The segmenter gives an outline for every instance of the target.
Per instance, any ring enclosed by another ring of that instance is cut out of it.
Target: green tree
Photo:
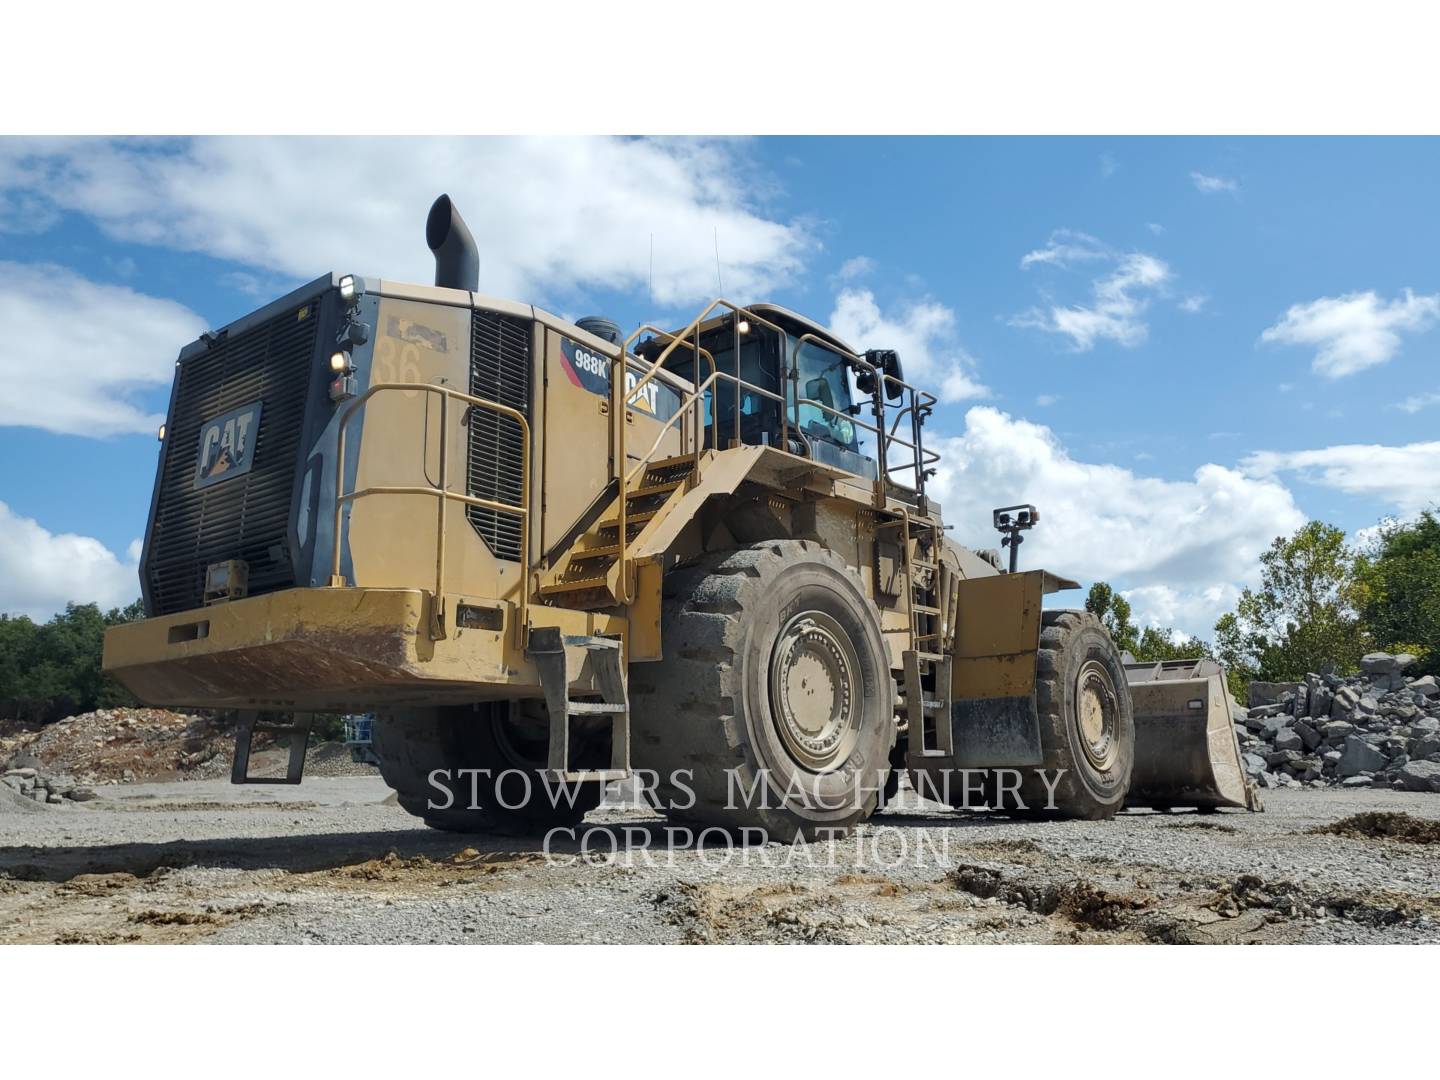
[[[1131,619],[1132,610],[1128,601],[1104,581],[1096,581],[1091,586],[1085,602],[1085,609],[1096,616],[1106,628],[1118,648],[1134,653],[1137,643],[1137,631]]]
[[[109,626],[143,617],[143,608],[138,602],[102,613],[96,604],[71,604],[47,622],[39,625],[26,616],[0,616],[0,716],[45,722],[97,708],[136,704],[132,696],[102,672],[103,632]]]
[[[1172,628],[1149,626],[1141,633],[1132,652],[1138,661],[1153,662],[1209,657],[1213,655],[1210,644],[1193,636],[1179,637]]]
[[[1377,647],[1394,652],[1403,651],[1418,655],[1422,672],[1440,674],[1440,520],[1434,510],[1425,510],[1416,521],[1404,523],[1392,519],[1381,523],[1378,537],[1357,561],[1357,576],[1363,588],[1359,610]]]
[[[1331,668],[1341,673],[1354,672],[1369,640],[1359,610],[1365,591],[1357,575],[1357,555],[1347,546],[1343,529],[1314,520],[1301,527],[1292,537],[1278,537],[1261,557],[1261,582],[1259,588],[1243,590],[1235,611],[1222,617],[1216,624],[1217,659],[1246,679],[1299,680],[1308,672]]]

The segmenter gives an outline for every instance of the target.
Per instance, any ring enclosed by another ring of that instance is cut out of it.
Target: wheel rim
[[[1118,751],[1117,733],[1119,704],[1113,681],[1105,665],[1095,660],[1087,660],[1078,673],[1075,691],[1076,716],[1082,749],[1089,763],[1098,770],[1106,770],[1112,766]]]
[[[861,705],[858,658],[847,634],[835,620],[822,612],[810,611],[793,616],[779,634],[773,650],[770,668],[770,695],[774,724],[790,756],[801,766],[817,773],[832,770],[848,758],[859,736]]]

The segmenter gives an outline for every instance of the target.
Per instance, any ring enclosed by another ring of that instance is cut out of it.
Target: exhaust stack
[[[435,258],[435,286],[478,292],[479,254],[472,235],[448,194],[442,194],[434,202],[427,217],[426,228],[426,241]]]

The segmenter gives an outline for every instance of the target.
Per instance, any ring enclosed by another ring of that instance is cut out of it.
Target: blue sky
[[[948,457],[939,482],[959,540],[990,546],[989,507],[1028,499],[1044,516],[1024,556],[1087,581],[1104,577],[1129,592],[1141,617],[1208,636],[1271,538],[1317,516],[1355,532],[1440,499],[1440,274],[1435,265],[1440,144],[1431,139],[1065,137],[709,141],[577,139],[323,140],[244,138],[147,142],[0,140],[0,317],[15,336],[0,355],[7,393],[0,412],[0,609],[42,616],[71,599],[119,603],[137,594],[133,542],[142,534],[156,458],[153,417],[163,411],[174,353],[203,326],[223,324],[300,282],[331,270],[428,281],[423,219],[432,195],[450,190],[481,244],[483,289],[569,314],[681,323],[715,293],[716,243],[726,292],[738,300],[774,300],[829,323],[860,347],[899,347],[911,374],[945,391],[929,432]]]

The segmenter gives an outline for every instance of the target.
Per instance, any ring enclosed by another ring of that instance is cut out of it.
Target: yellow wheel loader
[[[245,783],[252,736],[268,730],[292,735],[288,782],[300,781],[310,712],[373,713],[372,749],[404,808],[438,829],[546,829],[577,824],[611,780],[633,777],[656,808],[675,818],[764,831],[777,839],[842,833],[890,799],[904,770],[919,793],[955,805],[1102,819],[1130,803],[1259,807],[1240,767],[1225,681],[1213,664],[1128,668],[1102,626],[1086,612],[1044,609],[1045,596],[1078,586],[1043,569],[1019,570],[1018,547],[1039,514],[1027,505],[995,511],[1010,561],[951,542],[928,486],[939,457],[923,440],[937,398],[907,382],[895,351],[858,352],[822,326],[775,305],[714,301],[681,329],[643,326],[628,334],[601,317],[568,322],[530,305],[479,295],[477,246],[447,196],[432,206],[425,230],[437,263],[434,287],[329,274],[180,350],[140,566],[148,618],[107,632],[104,667],[148,704],[240,711],[233,779]]]

